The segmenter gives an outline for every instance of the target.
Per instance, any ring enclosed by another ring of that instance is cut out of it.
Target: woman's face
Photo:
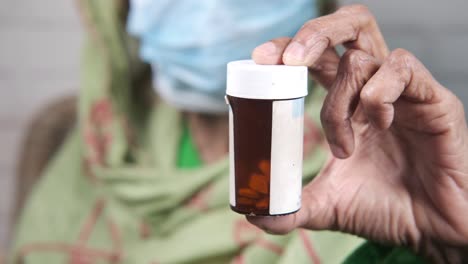
[[[158,94],[165,100],[182,110],[209,113],[224,113],[228,110],[224,101],[226,77],[226,64],[230,61],[250,58],[251,51],[261,43],[280,36],[293,36],[303,23],[315,15],[314,5],[308,0],[278,0],[274,1],[260,0],[253,1],[241,0],[210,1],[188,0],[160,0],[156,1],[146,0],[132,0],[128,22],[128,29],[130,33],[138,36],[141,40],[140,54],[142,59],[152,64],[158,75],[153,84]]]

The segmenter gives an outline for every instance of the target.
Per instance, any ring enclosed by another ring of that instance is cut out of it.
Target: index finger
[[[376,20],[369,10],[364,5],[352,5],[341,8],[332,14],[311,20],[304,25],[295,36],[288,46],[283,54],[283,62],[288,65],[298,65],[313,66],[314,64],[327,48],[343,44],[347,47],[363,51],[375,58],[379,59],[383,59],[389,54],[389,50],[379,29]]]

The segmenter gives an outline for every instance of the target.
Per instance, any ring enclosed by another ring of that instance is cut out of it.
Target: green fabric
[[[284,236],[268,235],[248,223],[243,216],[232,212],[228,205],[228,158],[224,157],[214,164],[202,165],[194,158],[196,152],[180,113],[155,97],[149,105],[133,93],[143,87],[136,81],[144,66],[137,56],[137,42],[129,37],[125,31],[126,6],[124,1],[112,0],[84,0],[79,2],[83,18],[89,32],[84,47],[82,70],[82,87],[80,91],[78,125],[49,166],[31,194],[17,226],[10,263],[19,263],[208,263],[313,263],[320,259],[325,263],[340,263],[364,240],[336,232],[317,232],[298,230]],[[317,146],[304,158],[304,183],[309,182],[319,171],[326,158],[326,150]],[[319,114],[324,94],[319,89],[315,89],[307,99],[305,119],[319,127]]]
[[[177,165],[178,168],[194,168],[198,167],[203,164],[202,163],[199,156],[198,152],[196,149],[195,145],[193,143],[192,138],[188,129],[185,125],[179,149],[179,155]]]
[[[371,242],[367,242],[362,245],[351,255],[345,260],[343,264],[422,264],[426,263],[422,258],[416,255],[406,248],[400,247],[393,247],[385,246],[375,243]]]

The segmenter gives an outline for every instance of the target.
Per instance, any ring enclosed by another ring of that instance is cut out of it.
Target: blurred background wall
[[[75,92],[79,86],[79,49],[82,38],[82,31],[75,7],[74,1],[68,0],[0,0],[0,92],[0,193],[0,251],[7,246],[14,191],[14,172],[19,145],[26,125],[35,112],[52,99]],[[423,61],[441,83],[455,92],[468,107],[468,57],[466,49],[468,45],[468,17],[466,13],[468,1],[462,0],[414,0],[410,1],[400,0],[374,1],[368,0],[357,1],[351,0],[341,0],[341,4],[363,3],[369,6],[376,16],[391,49],[399,47],[408,49]]]

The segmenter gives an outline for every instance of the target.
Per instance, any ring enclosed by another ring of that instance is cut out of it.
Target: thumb
[[[271,234],[286,234],[299,227],[315,230],[335,229],[335,213],[336,213],[332,191],[330,184],[327,180],[329,172],[329,169],[335,159],[334,157],[327,164],[319,175],[309,184],[303,188],[302,201],[301,209],[297,213],[281,216],[248,216],[246,217],[249,222],[258,227]]]

